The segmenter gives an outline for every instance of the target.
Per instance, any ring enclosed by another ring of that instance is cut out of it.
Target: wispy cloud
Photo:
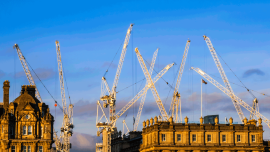
[[[34,70],[35,72],[35,74],[32,70],[31,73],[34,80],[38,80],[38,78],[37,77],[38,76],[41,80],[46,80],[51,78],[57,73],[51,69],[43,68],[38,68]],[[26,75],[24,71],[18,71],[20,72],[16,72],[15,75],[16,78],[26,77]],[[9,76],[14,76],[14,74],[10,73]],[[0,72],[0,77],[1,75],[1,70]],[[38,75],[36,76],[36,73]]]
[[[0,78],[6,75],[5,74],[4,72],[0,70]]]
[[[257,75],[263,76],[266,74],[264,72],[259,69],[250,69],[246,71],[245,71],[243,75],[243,78],[246,78],[252,75],[256,74]]]
[[[116,68],[118,66],[116,64],[109,62],[104,62],[102,66],[103,67],[109,67],[109,66],[113,68]]]
[[[95,150],[95,148],[96,144],[94,143],[100,143],[102,142],[102,138],[100,137],[94,136],[89,134],[85,134],[76,132],[75,131],[71,139],[72,147],[71,152],[76,152],[80,151],[81,152],[87,151],[94,152]]]

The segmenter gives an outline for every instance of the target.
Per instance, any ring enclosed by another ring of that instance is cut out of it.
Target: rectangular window
[[[41,146],[39,146],[39,152],[43,152],[43,147]]]
[[[162,134],[162,141],[166,141],[166,135],[164,134]]]
[[[28,151],[26,152],[31,152],[31,146],[28,146]]]
[[[11,152],[16,152],[16,147],[14,146],[11,147]]]
[[[196,140],[196,134],[192,134],[192,141],[195,142]]]
[[[207,141],[210,142],[211,142],[211,135],[207,135]]]
[[[28,135],[31,135],[32,133],[32,127],[30,126],[28,126]]]
[[[27,150],[26,146],[23,146],[23,152],[28,152],[25,150]]]
[[[222,135],[222,142],[226,142],[226,135]]]
[[[255,135],[251,135],[252,139],[252,142],[255,142]]]
[[[27,135],[26,132],[27,134],[26,130],[26,126],[23,126],[23,135]]]
[[[181,141],[181,134],[177,134],[177,141]]]
[[[240,142],[241,140],[240,135],[237,135],[237,142]]]

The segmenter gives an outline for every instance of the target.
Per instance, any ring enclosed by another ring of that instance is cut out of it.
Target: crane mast
[[[203,77],[210,82],[219,89],[231,98],[234,97],[235,101],[236,102],[240,105],[246,109],[259,119],[259,118],[263,119],[261,120],[266,123],[269,128],[270,128],[270,120],[266,118],[266,117],[259,113],[259,111],[255,110],[254,109],[254,108],[248,105],[248,104],[238,97],[230,92],[231,91],[225,88],[225,87],[220,84],[215,80],[203,71],[201,69],[192,67],[190,68],[192,69],[202,76]]]
[[[174,91],[172,100],[170,108],[172,113],[172,116],[174,120],[178,121],[178,105],[181,104],[180,97],[180,93],[178,91],[180,85],[181,79],[183,72],[187,56],[190,44],[190,40],[187,40],[187,41],[184,52],[182,60],[180,67],[180,68],[177,80]],[[181,116],[181,111],[180,113]],[[181,108],[179,109],[181,110]],[[182,121],[182,118],[181,119]]]
[[[139,108],[136,119],[135,120],[134,131],[136,131],[139,123],[140,118],[144,103],[146,96],[147,93],[145,93],[141,98],[141,100]],[[157,55],[159,48],[154,52],[154,53],[151,64],[149,71],[149,74],[152,75],[153,70]],[[145,86],[146,86],[148,85],[147,81]]]
[[[69,105],[69,109],[67,109],[66,102],[65,92],[64,83],[63,72],[62,67],[62,63],[60,50],[60,46],[59,41],[56,41],[56,47],[58,66],[59,76],[60,84],[61,94],[63,109],[63,116],[64,114],[63,122],[61,130],[61,133],[63,137],[63,151],[65,152],[69,152],[71,147],[70,140],[70,135],[71,137],[73,133],[72,129],[74,128],[73,123],[73,118],[72,120],[73,114],[73,105],[71,104]]]
[[[126,52],[130,37],[133,26],[131,23],[127,31],[123,47],[119,62],[115,77],[112,89],[111,90],[109,96],[102,96],[100,99],[107,102],[104,103],[104,107],[107,107],[109,104],[109,115],[110,121],[114,121],[112,120],[115,113],[115,108],[116,94],[116,90],[119,79],[121,72],[121,71],[123,64]],[[103,76],[102,80],[105,84],[108,91],[108,85],[105,78]]]
[[[114,116],[113,121],[108,122],[107,118],[101,106],[99,100],[97,103],[98,105],[101,109],[103,114],[101,118],[98,121],[98,108],[97,111],[97,122],[96,127],[98,128],[97,135],[98,136],[100,136],[101,132],[103,135],[103,151],[105,152],[109,152],[111,151],[111,147],[110,140],[111,140],[110,135],[113,130],[114,130],[115,124],[115,123],[119,117],[123,115],[138,99],[146,93],[149,88],[149,84],[148,86],[146,86],[130,101],[116,114]],[[174,64],[174,63],[167,65],[164,69],[157,74],[153,80],[154,83],[158,81]],[[99,122],[104,115],[108,123],[101,123]],[[102,128],[100,132],[99,129],[99,128]]]
[[[227,78],[225,73],[219,60],[215,50],[209,38],[210,37],[208,37],[204,35],[204,39],[206,42],[212,56],[218,69],[221,76],[226,87],[229,91],[231,95],[230,96],[233,103],[239,116],[241,121],[245,120],[243,119],[245,118],[240,106],[235,100],[234,93]]]
[[[26,61],[25,58],[22,53],[18,45],[19,44],[16,44],[12,47],[16,49],[18,56],[23,67],[25,73],[30,84],[31,85],[37,86],[36,85],[33,78],[31,73],[29,69]],[[38,90],[36,86],[35,91],[36,89],[35,93],[35,97],[40,101],[41,101],[42,104],[43,102],[40,95]]]
[[[162,116],[164,120],[168,120],[169,118],[166,111],[164,107],[157,91],[155,87],[152,79],[151,76],[148,71],[146,66],[140,53],[138,49],[139,48],[135,48],[135,51],[137,56],[142,69],[147,80],[148,85],[150,88],[152,92],[156,102],[158,106]]]

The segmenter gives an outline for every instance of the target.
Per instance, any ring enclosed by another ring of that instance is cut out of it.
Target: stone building
[[[122,136],[122,135],[121,131],[117,132],[116,128],[114,132],[111,136],[111,152],[139,152],[140,145],[142,140],[142,135],[141,137],[142,132],[140,131],[131,131],[127,136],[125,135]]]
[[[270,141],[263,141],[263,132],[262,119],[258,119],[258,125],[256,125],[257,121],[253,120],[247,121],[247,119],[244,120],[244,124],[233,124],[233,120],[231,117],[229,120],[229,124],[218,124],[218,118],[215,119],[215,124],[203,124],[203,118],[200,118],[200,124],[189,124],[187,116],[185,119],[185,123],[174,123],[172,118],[169,119],[169,121],[158,121],[157,117],[148,120],[143,122],[143,127],[142,136],[143,142],[140,146],[140,151],[143,152],[268,152],[270,148]]]
[[[48,105],[39,101],[35,96],[35,86],[30,85],[26,85],[22,86],[21,94],[13,102],[9,102],[9,94],[10,82],[6,80],[3,87],[3,103],[0,104],[0,141],[1,143],[0,148],[0,152],[50,152],[53,141],[53,127],[54,117],[50,114]]]

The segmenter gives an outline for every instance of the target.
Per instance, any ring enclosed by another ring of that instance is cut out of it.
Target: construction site
[[[232,117],[225,119],[225,122],[220,121],[219,114],[215,115],[203,115],[203,108],[202,93],[201,91],[200,108],[201,116],[198,122],[190,122],[189,119],[190,116],[182,115],[182,108],[181,95],[179,88],[190,46],[191,40],[187,39],[184,49],[183,57],[178,56],[181,60],[174,85],[172,87],[174,91],[171,97],[170,110],[166,110],[157,90],[154,84],[169,70],[176,64],[174,63],[168,64],[161,70],[158,73],[154,68],[159,48],[154,52],[151,63],[147,62],[137,47],[132,51],[135,51],[137,58],[146,80],[145,86],[124,106],[117,108],[118,103],[117,96],[118,91],[117,87],[119,80],[121,80],[120,76],[126,53],[133,27],[133,23],[128,28],[120,57],[112,87],[110,88],[105,75],[101,78],[101,92],[100,97],[97,101],[97,116],[96,120],[97,136],[102,136],[102,143],[96,143],[96,152],[190,152],[266,152],[270,151],[270,141],[264,138],[263,124],[270,129],[270,120],[259,112],[259,101],[249,88],[244,88],[252,95],[253,99],[252,105],[249,105],[235,94],[221,64],[219,55],[217,54],[209,37],[205,35],[201,36],[207,46],[223,81],[224,85],[221,84],[204,71],[197,67],[186,67],[201,76],[201,87],[207,83],[211,84],[230,98],[241,122],[234,122]],[[148,118],[144,122],[140,121],[148,89],[150,89],[159,110],[154,118]],[[140,102],[137,115],[134,119],[133,130],[130,131],[125,120],[119,121],[121,117],[125,116],[127,112],[140,98]],[[249,115],[244,115],[242,109],[247,110]],[[117,123],[124,126],[120,128],[115,127]],[[142,126],[142,130],[138,130],[138,126]],[[115,109],[122,109],[117,111]]]

